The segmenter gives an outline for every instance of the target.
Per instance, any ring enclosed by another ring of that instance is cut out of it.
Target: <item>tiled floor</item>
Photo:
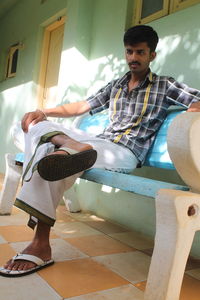
[[[151,240],[132,231],[93,215],[80,213],[76,214],[71,214],[67,212],[64,206],[59,206],[57,213],[57,221],[51,235],[51,243],[55,264],[34,274],[25,277],[17,278],[8,278],[0,277],[0,300],[59,300],[63,299],[80,300],[142,300],[150,262],[153,244]],[[33,234],[32,230],[26,227],[27,215],[23,212],[13,207],[13,212],[11,216],[0,216],[0,266],[16,253],[21,251],[29,242],[32,238]],[[200,262],[197,260],[190,260],[187,266],[187,270],[184,279],[180,300],[200,300]]]

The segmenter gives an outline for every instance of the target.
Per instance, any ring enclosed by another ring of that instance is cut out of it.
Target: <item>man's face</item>
[[[146,72],[148,70],[150,62],[153,61],[156,55],[156,53],[155,52],[151,52],[146,42],[141,42],[143,43],[139,43],[132,46],[128,45],[125,45],[125,54],[126,60],[131,72],[135,74],[142,74]]]

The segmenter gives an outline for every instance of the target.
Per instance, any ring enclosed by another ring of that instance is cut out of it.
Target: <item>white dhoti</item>
[[[53,136],[60,134],[65,134],[78,141],[89,144],[97,151],[97,159],[92,168],[101,168],[119,172],[129,173],[135,169],[138,163],[137,159],[129,149],[119,144],[90,135],[85,132],[78,129],[67,129],[61,124],[48,121],[42,121],[33,126],[30,125],[28,133],[24,134],[19,126],[15,127],[13,131],[14,139],[15,144],[23,151],[25,152],[25,158],[23,168],[23,184],[20,192],[15,202],[15,205],[30,214],[31,218],[29,225],[36,223],[38,219],[51,226],[53,226],[56,218],[56,209],[63,196],[64,191],[70,188],[76,180],[82,173],[79,173],[61,180],[52,182],[42,179],[37,171],[37,162],[42,158],[55,150],[55,146],[50,141]]]

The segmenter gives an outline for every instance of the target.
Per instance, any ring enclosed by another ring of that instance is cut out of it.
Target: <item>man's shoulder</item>
[[[153,81],[158,82],[159,81],[163,82],[168,81],[174,81],[175,80],[172,76],[164,75],[159,75],[155,73],[152,73],[153,79]]]

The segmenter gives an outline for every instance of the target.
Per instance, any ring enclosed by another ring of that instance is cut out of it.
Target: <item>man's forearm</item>
[[[77,116],[85,113],[89,111],[90,111],[90,107],[87,101],[82,101],[78,102],[72,103],[62,105],[57,107],[51,108],[47,108],[42,110],[46,115],[48,117],[68,117]]]
[[[86,100],[74,103],[66,104],[54,108],[50,108],[44,109],[42,110],[38,109],[34,111],[26,113],[23,117],[21,123],[22,128],[24,132],[28,132],[29,126],[30,124],[34,125],[38,123],[39,122],[44,121],[48,116],[51,117],[63,117],[61,118],[68,117],[77,116],[85,113],[89,111],[90,111],[90,107]]]

